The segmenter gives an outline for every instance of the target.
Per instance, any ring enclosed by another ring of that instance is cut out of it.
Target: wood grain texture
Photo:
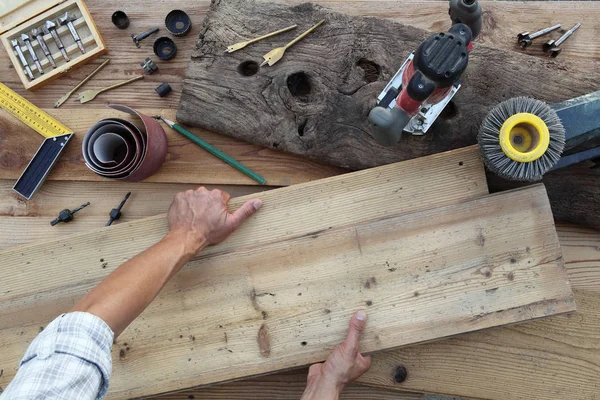
[[[158,400],[233,400],[237,399],[244,400],[299,400],[306,385],[307,370],[303,369],[296,371],[271,375],[199,389],[188,390],[176,393],[153,397],[152,398]],[[423,400],[422,394],[384,390],[377,388],[355,385],[349,385],[341,395],[340,400]]]
[[[454,117],[439,119],[425,136],[405,135],[397,145],[389,147],[378,146],[371,137],[367,116],[381,90],[407,57],[428,35],[427,31],[381,19],[348,16],[311,4],[289,7],[278,4],[250,1],[220,0],[214,2],[201,28],[197,48],[188,67],[177,119],[187,124],[242,139],[246,141],[300,155],[329,164],[351,169],[362,169],[474,144],[480,123],[491,108],[506,98],[525,95],[552,102],[581,95],[600,85],[600,75],[559,66],[558,62],[492,48],[477,44],[470,54],[469,66],[463,77],[463,87],[453,100],[459,111]],[[283,46],[295,36],[295,32],[288,32],[255,44],[232,54],[222,54],[228,44],[266,33],[265,18],[274,26],[280,27],[298,23],[302,30],[321,19],[328,20],[324,25],[287,51],[283,59],[272,67],[262,67],[253,75],[243,75],[241,66],[248,61],[260,62],[263,55],[273,48]],[[381,72],[371,77],[361,65],[361,59],[374,63]],[[300,73],[304,78],[300,89],[290,82],[297,82]],[[541,82],[554,82],[543,86]]]
[[[600,203],[600,171],[592,161],[587,161],[572,166],[548,173],[543,177],[543,182],[547,188],[555,220],[583,225],[600,230],[600,211],[597,207]],[[488,172],[488,181],[491,191],[495,192],[509,189],[527,185],[519,182],[508,181]]]
[[[598,312],[600,307],[600,234],[596,231],[571,225],[558,224],[557,229],[569,278],[573,288],[578,309],[576,313],[466,335],[432,343],[374,354],[371,371],[360,379],[358,383],[386,389],[407,390],[419,388],[427,392],[436,392],[460,397],[504,400],[521,399],[555,400],[560,399],[587,400],[596,399],[600,382],[600,351],[597,346],[600,323]],[[212,390],[223,390],[231,395],[227,398],[233,400],[247,398],[248,392],[233,396],[231,383],[210,388],[188,391],[198,399],[212,395]],[[408,368],[408,379],[402,385],[392,381],[393,373],[399,364]],[[260,398],[261,388],[248,391]],[[283,392],[288,386],[283,381],[278,387]],[[376,398],[374,394],[369,393],[362,398],[368,399]],[[272,390],[271,385],[274,381],[269,379],[266,386]]]
[[[261,220],[255,219],[245,226],[249,229],[244,234],[244,229],[238,231],[236,235],[231,237],[229,243],[209,249],[202,257],[203,271],[207,273],[205,282],[213,281],[213,273],[208,273],[210,269],[209,263],[210,253],[215,257],[229,257],[228,252],[234,249],[252,248],[258,243],[271,243],[272,254],[277,254],[277,248],[280,244],[279,240],[287,240],[296,237],[302,237],[296,240],[301,244],[291,247],[299,249],[307,244],[311,246],[317,242],[310,236],[319,235],[312,230],[326,229],[330,226],[342,227],[358,219],[364,221],[377,219],[390,215],[431,208],[432,204],[423,203],[421,199],[432,199],[437,204],[445,204],[472,197],[474,192],[480,193],[485,192],[480,162],[477,158],[475,149],[467,149],[457,152],[420,159],[400,164],[392,165],[373,170],[358,172],[349,177],[345,176],[337,177],[324,181],[310,183],[264,193],[265,208],[261,210],[263,218],[271,216],[273,222],[267,223],[263,222],[259,224],[260,232],[256,230],[256,226]],[[36,294],[45,293],[49,294],[43,297],[37,296],[38,300],[33,308],[16,312],[13,301],[4,302],[6,312],[10,313],[10,317],[0,319],[4,321],[17,321],[27,332],[26,336],[16,338],[22,347],[27,345],[22,342],[27,335],[36,334],[29,329],[39,327],[35,314],[43,309],[45,313],[53,314],[66,307],[82,294],[88,288],[93,285],[124,259],[131,257],[141,247],[145,247],[153,241],[151,234],[158,229],[148,229],[149,224],[158,221],[155,217],[136,223],[122,224],[113,228],[105,229],[95,234],[80,235],[69,239],[42,246],[32,246],[2,253],[3,265],[17,265],[21,263],[12,257],[21,258],[23,253],[27,258],[32,260],[36,258],[35,254],[44,254],[44,267],[46,271],[54,269],[51,265],[56,262],[64,275],[62,279],[49,273],[53,278],[39,282],[35,279],[27,279],[22,274],[28,272],[32,273],[32,278],[36,275],[31,267],[21,270],[11,267],[7,273],[3,274],[2,284],[8,287],[18,287],[26,292],[32,289]],[[194,340],[188,337],[198,335],[199,342],[207,345],[211,343],[199,327],[194,325],[190,319],[188,323],[179,326],[177,334],[171,339],[171,333],[162,331],[156,327],[149,330],[145,326],[169,322],[162,317],[157,321],[152,315],[158,316],[149,310],[150,314],[143,316],[138,320],[139,326],[134,325],[121,339],[127,342],[132,350],[121,360],[115,364],[115,379],[112,384],[118,389],[124,382],[119,383],[119,368],[131,368],[138,356],[143,359],[148,356],[153,357],[146,346],[151,344],[151,338],[145,336],[150,332],[161,337],[166,333],[164,340],[173,339],[175,352],[170,355],[160,356],[163,360],[173,360],[179,362],[183,360],[185,369],[198,367],[188,361],[190,349],[193,345]],[[279,331],[285,334],[286,330],[280,331],[276,321],[282,320],[281,325],[286,325],[278,307],[286,310],[295,309],[286,305],[285,296],[278,298],[274,296],[259,296],[255,298],[258,304],[266,302],[279,301],[279,305],[272,310],[267,307],[272,318],[269,322],[271,341],[273,346],[271,360],[275,359],[278,349],[278,343],[284,343],[276,340]],[[199,288],[205,286],[193,278],[195,268],[191,267],[188,271],[193,275],[188,276],[182,275],[173,282],[173,286],[162,294],[153,305],[159,309],[162,305],[173,304],[164,300],[174,296],[187,296],[188,290],[183,290],[179,294],[175,293],[181,285],[193,284],[189,289],[195,286]],[[222,269],[214,272],[226,280],[233,279],[230,287],[224,286],[223,290],[215,292],[221,296],[233,291],[237,293],[244,293],[244,299],[247,293],[251,293],[250,287],[242,291],[238,286],[242,281],[234,285],[234,277],[241,271],[248,271],[242,264],[226,262],[222,265],[237,265],[237,272],[225,273]],[[341,251],[347,245],[336,245],[338,240],[346,240],[346,233],[349,228],[340,228],[340,230],[333,229],[323,234],[324,240],[332,240],[331,245]],[[241,351],[235,341],[248,338],[248,334],[241,335],[236,329],[240,329],[235,324],[228,333],[230,346],[232,351],[237,352]],[[294,283],[290,302],[300,302],[308,305],[312,296],[318,296],[319,290],[304,291],[304,298],[300,299],[296,292],[297,288]],[[249,308],[250,315],[258,314],[258,322],[264,323],[263,314],[256,311],[248,299],[234,302],[242,309]],[[227,313],[219,312],[215,314],[209,313],[202,318],[217,318],[223,326],[229,327]],[[160,389],[155,386],[153,390],[163,391],[170,389],[162,385],[163,379],[168,381],[171,374],[178,370],[182,373],[180,368],[168,368],[171,372],[156,381]],[[367,230],[358,234],[366,240],[363,244],[363,251],[367,252],[366,246],[377,246],[377,241],[369,242],[368,237],[371,233]],[[312,344],[306,348],[308,356],[312,355],[313,346],[319,347],[315,338],[311,338],[307,331],[307,340]],[[194,295],[175,307],[180,308],[182,304],[188,304],[194,313],[195,306]],[[261,274],[255,276],[256,280],[252,283],[256,289],[256,294],[262,294],[260,279]],[[334,329],[342,329],[339,333],[343,335],[343,325],[348,322],[345,315]],[[356,232],[352,230],[348,245],[356,247]],[[13,355],[17,360],[23,349],[18,346],[8,346],[15,351]],[[90,257],[90,251],[93,247],[99,250],[97,254],[98,259]],[[494,321],[494,317],[489,319],[484,317],[478,320],[478,324]],[[127,232],[129,240],[122,240],[119,235],[120,231]],[[273,281],[271,268],[263,264],[262,268],[269,269],[269,281]],[[222,347],[222,334],[217,331],[221,336],[215,344],[218,348]],[[66,252],[58,251],[63,245],[73,248]],[[81,286],[69,284],[63,278],[67,276],[70,282],[80,282]],[[307,212],[308,209],[317,210],[328,210],[327,212],[313,213]],[[4,337],[7,343],[15,339],[13,335],[8,335]],[[294,357],[295,363],[305,363],[309,361]],[[48,251],[54,252],[53,261],[48,260]],[[256,252],[248,251],[249,260],[256,256]],[[392,201],[395,192],[395,196],[401,196],[402,201]],[[145,226],[137,232],[134,226],[140,226],[144,222]],[[186,353],[184,358],[175,355],[180,351]],[[423,224],[419,221],[413,221],[421,230]],[[380,332],[380,340],[385,343],[384,332]],[[394,229],[389,235],[396,235],[401,234]],[[85,260],[81,260],[77,254],[85,254]],[[283,227],[282,220],[292,221]],[[333,308],[330,316],[339,315]],[[448,255],[447,263],[451,262],[450,258],[456,255]],[[118,355],[121,348],[116,346],[115,350]],[[475,246],[475,239],[472,244],[479,249],[483,249],[480,245]],[[183,336],[187,339],[181,342],[179,335]],[[250,346],[256,346],[256,341],[251,341]],[[354,196],[347,196],[348,190],[352,192]],[[186,386],[195,385],[190,380]],[[294,218],[294,215],[302,215],[302,218]],[[435,267],[431,265],[432,273],[435,273]],[[374,299],[362,299],[363,303],[368,300],[375,301]],[[172,346],[168,342],[165,351]],[[445,215],[451,216],[453,214],[446,211]],[[307,256],[313,253],[302,251]],[[363,290],[363,281],[358,287]],[[14,352],[7,349],[6,355]],[[433,197],[433,193],[444,194]],[[8,367],[5,371],[5,377],[9,372]],[[83,264],[90,263],[89,269]],[[212,292],[213,286],[211,285],[208,292]],[[15,299],[10,292],[7,296]],[[239,355],[226,352],[234,357]],[[240,277],[245,280],[245,272]],[[379,229],[370,232],[383,232]],[[162,219],[156,226],[164,223]],[[385,254],[381,250],[376,254]],[[375,304],[375,308],[384,306]],[[40,247],[47,247],[46,252]],[[314,254],[306,260],[313,259]],[[537,226],[542,229],[543,223]],[[544,240],[541,236],[537,236],[540,240]],[[415,248],[407,245],[407,249]],[[391,274],[386,267],[385,272]],[[195,384],[203,383],[195,380]],[[398,187],[399,181],[403,185]],[[238,203],[244,199],[237,199]],[[383,282],[379,286],[385,287]],[[48,319],[47,315],[41,319]],[[426,219],[433,221],[432,217]],[[382,289],[372,288],[376,291]],[[322,318],[318,313],[317,318]],[[239,357],[244,357],[241,352]],[[385,224],[382,220],[379,224]],[[192,354],[195,358],[198,354]],[[373,276],[369,275],[366,280]],[[186,329],[191,327],[190,332]],[[98,260],[104,258],[103,262]],[[206,376],[210,380],[210,375]],[[430,174],[434,171],[435,175]]]
[[[205,131],[189,128],[195,134],[265,177],[268,185],[283,186],[336,175],[343,171],[335,168],[304,160],[299,157],[263,148],[237,140],[233,141],[222,136]],[[159,171],[144,182],[196,183],[194,184],[228,184],[251,185],[257,183],[164,125],[164,129],[168,139],[168,151],[165,162]],[[55,180],[112,182],[97,175],[86,167],[81,150],[81,146],[84,135],[91,126],[103,118],[115,117],[131,120],[135,119],[126,114],[107,108],[87,110],[84,114],[61,108],[46,110],[76,133],[61,156],[48,179]],[[42,143],[43,138],[13,118],[4,109],[0,112],[0,179],[17,179]],[[149,116],[158,115],[174,120],[175,112],[167,109],[140,109],[139,111]]]
[[[325,358],[332,347],[344,337],[351,309],[369,308],[370,321],[361,345],[365,353],[574,310],[574,305],[544,188],[536,186],[431,210],[397,216],[393,214],[372,222],[340,224],[320,232],[308,232],[287,240],[254,239],[263,230],[272,231],[278,215],[268,211],[250,222],[252,238],[238,235],[202,254],[168,284],[150,307],[126,331],[113,348],[115,362],[112,383],[112,397],[133,397],[224,381],[305,365]],[[101,262],[90,259],[90,250],[110,263],[115,253],[126,257],[130,252],[126,247],[137,247],[135,236],[110,236],[100,232],[70,239],[71,252],[54,251],[68,241],[60,241],[1,253],[6,266],[30,263],[27,271],[53,271],[51,280],[27,290],[23,271],[4,273],[6,291],[17,276],[25,290],[6,295],[6,323],[0,333],[7,343],[25,329],[26,322],[43,308],[47,313],[59,303],[71,302],[73,292],[87,288]],[[293,220],[298,215],[281,203],[277,203]],[[132,380],[131,372],[139,364],[138,379]],[[74,265],[78,259],[77,272],[65,266]],[[160,367],[151,360],[162,359]],[[58,273],[63,277],[57,287]]]

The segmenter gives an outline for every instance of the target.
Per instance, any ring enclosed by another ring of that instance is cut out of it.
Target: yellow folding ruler
[[[4,85],[0,82],[0,107],[6,110],[16,118],[46,138],[13,187],[17,193],[29,200],[44,181],[67,144],[73,135],[73,131]]]

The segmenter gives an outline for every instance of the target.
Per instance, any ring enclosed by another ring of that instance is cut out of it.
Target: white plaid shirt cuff
[[[108,325],[101,319],[91,314],[83,312],[75,312],[61,315],[49,324],[32,342],[20,363],[18,373],[2,395],[2,399],[54,398],[59,399],[101,399],[107,393],[112,368],[111,351],[114,334]]]

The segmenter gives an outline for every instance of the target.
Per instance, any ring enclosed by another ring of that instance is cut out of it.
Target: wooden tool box
[[[0,0],[0,39],[7,51],[10,59],[25,88],[29,90],[34,90],[52,81],[71,69],[82,65],[107,52],[107,49],[83,0]],[[47,32],[42,36],[56,64],[56,68],[53,68],[44,53],[37,39],[31,37],[31,44],[45,73],[41,74],[25,44],[21,39],[21,34],[30,35],[33,28],[41,29],[47,20],[51,20],[57,24],[56,31],[63,44],[70,61],[66,61],[52,35]],[[67,12],[75,18],[73,24],[81,40],[85,53],[81,52],[68,27],[58,23],[57,19]],[[33,80],[28,77],[24,66],[10,41],[17,39],[22,52],[33,74]]]

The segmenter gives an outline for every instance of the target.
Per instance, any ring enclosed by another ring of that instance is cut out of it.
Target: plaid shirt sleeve
[[[44,398],[61,399],[102,399],[107,393],[112,366],[111,350],[114,334],[108,325],[101,319],[91,314],[83,312],[74,312],[61,315],[49,324],[32,342],[21,361],[16,376],[0,396],[0,400],[40,399]]]

